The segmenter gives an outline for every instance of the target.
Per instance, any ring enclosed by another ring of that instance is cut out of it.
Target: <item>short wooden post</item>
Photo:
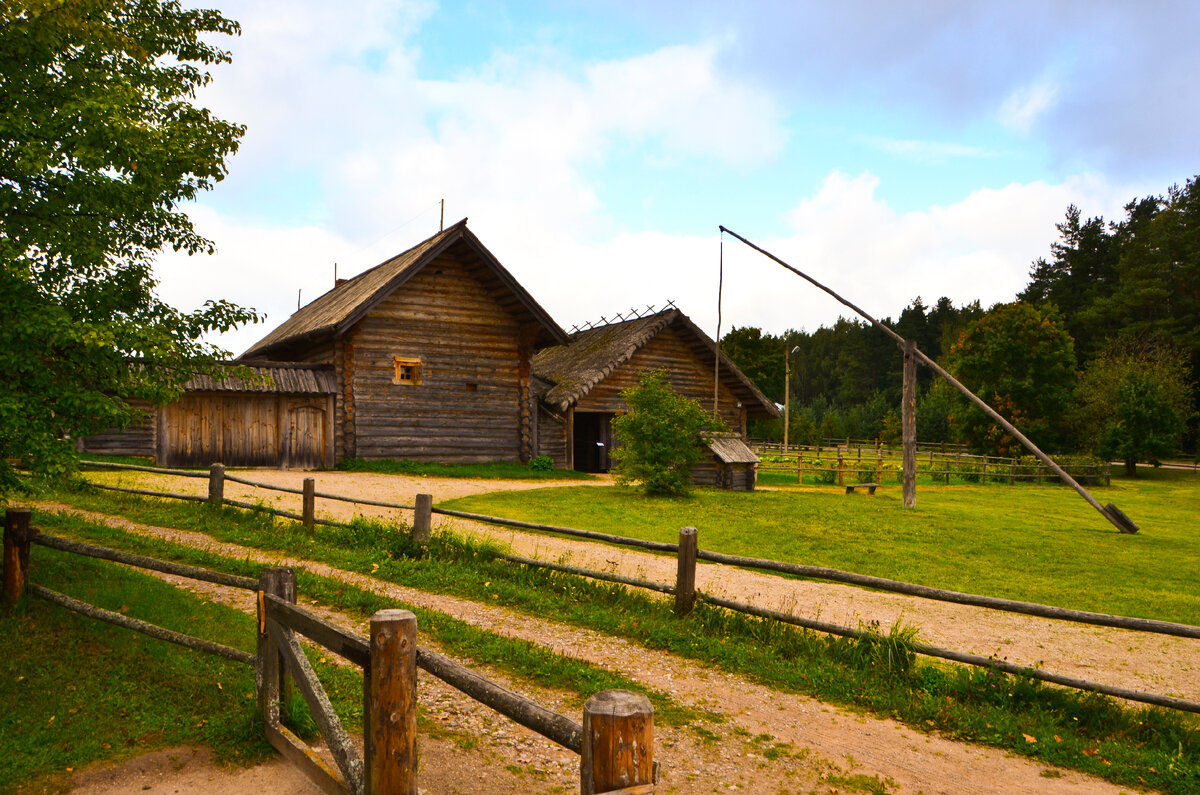
[[[1009,470],[1009,480],[1008,482],[1010,486],[1014,484],[1015,480],[1015,471],[1016,459],[1014,459],[1010,461]]]
[[[1043,482],[1042,468],[1042,464],[1038,462],[1036,470],[1036,475],[1037,485],[1041,486]]]
[[[304,478],[303,485],[302,522],[305,527],[311,529],[315,526],[315,478]]]
[[[698,543],[698,535],[696,527],[685,527],[680,530],[678,548],[677,577],[675,599],[675,614],[682,617],[692,613],[696,599],[695,586]]]
[[[432,496],[428,494],[416,494],[414,517],[412,529],[412,541],[421,546],[426,546],[429,542],[431,535],[432,511]]]
[[[945,470],[945,485],[949,486],[950,480],[950,462],[949,458],[944,458]]]
[[[1110,487],[1111,483],[1111,464],[1106,462],[1105,467],[1105,485]]]
[[[987,481],[987,477],[988,455],[983,456],[981,471],[981,484],[986,485]]]
[[[584,707],[581,770],[581,795],[594,795],[654,785],[653,736],[653,708],[646,695],[617,690],[601,691],[587,700]]]
[[[27,586],[31,529],[31,508],[8,508],[5,513],[3,548],[3,570],[4,602],[10,610],[24,598]]]
[[[213,463],[210,468],[208,504],[213,507],[220,508],[223,503],[224,473],[224,465],[220,463]]]
[[[265,722],[269,724],[279,723],[280,715],[280,703],[283,698],[285,675],[285,665],[276,645],[267,629],[264,594],[270,594],[290,603],[296,603],[296,582],[294,569],[288,567],[271,567],[261,570],[259,577],[258,620],[255,679],[258,708]]]
[[[838,450],[837,467],[838,465],[837,484],[840,486],[844,485],[843,469],[844,467],[843,452],[840,447]]]
[[[371,661],[365,690],[364,745],[365,792],[369,795],[416,795],[417,791],[417,624],[415,615],[407,610],[387,609],[376,612],[370,620],[370,645]]]

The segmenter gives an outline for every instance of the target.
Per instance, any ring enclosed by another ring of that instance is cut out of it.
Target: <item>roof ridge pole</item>
[[[719,375],[720,353],[720,336],[722,321],[723,264],[723,243],[725,230],[724,226],[720,227],[719,245],[719,272],[717,310],[717,324],[715,342],[714,368],[713,415],[714,419],[718,417]]]
[[[913,351],[917,359],[929,367],[988,415],[1015,438],[1036,457],[1045,464],[1065,483],[1069,485],[1094,508],[1122,533],[1136,533],[1139,527],[1112,503],[1102,507],[1098,500],[1012,424],[918,348]],[[721,233],[727,232],[748,246],[809,282],[861,316],[885,333],[903,349],[906,341],[899,334],[835,292],[798,269],[727,228],[720,226]]]

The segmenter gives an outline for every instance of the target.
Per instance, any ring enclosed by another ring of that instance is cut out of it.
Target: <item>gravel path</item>
[[[426,594],[303,560],[277,560],[258,551],[222,543],[200,534],[136,525],[121,519],[105,519],[134,532],[152,534],[233,557],[284,563],[348,581],[409,604],[439,610],[493,631],[502,631],[614,670],[673,695],[680,701],[722,713],[728,720],[702,727],[721,739],[706,740],[706,732],[658,727],[659,756],[664,768],[663,792],[688,793],[738,789],[755,792],[836,791],[849,775],[875,776],[889,784],[889,791],[935,793],[1066,792],[1120,792],[1110,784],[1071,771],[1047,778],[1045,766],[991,749],[970,746],[913,731],[894,722],[856,715],[801,696],[779,693],[734,676],[599,634],[456,598]],[[483,739],[471,750],[462,750],[450,740],[428,740],[431,755],[439,743],[449,748],[437,766],[455,779],[430,788],[430,792],[538,792],[577,787],[577,767],[572,756],[423,677],[423,698],[427,711],[441,709],[451,727]],[[932,605],[945,614],[925,612],[917,600],[865,593],[856,589],[796,582],[704,565],[699,578],[701,588],[778,607],[819,604],[822,618],[855,616],[890,624],[887,610],[923,627],[924,639],[954,645],[935,633],[967,607]],[[557,559],[564,554],[585,565],[610,566],[670,581],[674,561],[612,548],[469,526],[472,532],[497,535],[523,553]],[[1046,628],[1023,626],[1048,622],[977,610],[971,623],[979,634],[989,638],[1030,637],[1051,646]],[[373,498],[408,502],[417,490],[427,490],[443,499],[443,480],[399,484],[391,478],[367,488]],[[564,695],[542,691],[537,700],[573,716],[580,708]],[[1126,640],[1095,643],[1105,675],[1122,676],[1121,666],[1111,666],[1103,648]],[[346,494],[353,481],[328,483],[321,472],[317,489]],[[254,479],[269,475],[288,485],[301,480],[304,473],[255,472]],[[790,752],[769,761],[763,753],[765,746],[782,743]],[[1089,629],[1072,640],[1084,644],[1088,635],[1120,631]],[[470,757],[481,752],[498,764],[488,765]],[[484,776],[477,791],[468,785],[477,776]],[[460,481],[453,484],[463,494],[470,487]],[[505,782],[495,777],[496,770],[513,778]]]

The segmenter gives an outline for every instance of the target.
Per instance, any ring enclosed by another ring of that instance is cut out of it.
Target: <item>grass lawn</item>
[[[874,495],[845,495],[839,487],[809,487],[747,493],[700,490],[682,499],[647,498],[630,487],[572,487],[470,496],[441,503],[441,507],[661,541],[676,542],[681,526],[696,526],[702,549],[840,569],[955,590],[1126,615],[1200,624],[1200,525],[1200,477],[1188,472],[1145,470],[1135,479],[1114,478],[1111,486],[1091,489],[1101,503],[1114,502],[1142,528],[1137,535],[1122,535],[1073,491],[1061,486],[925,486],[918,489],[916,510],[902,510],[900,488],[882,488]]]

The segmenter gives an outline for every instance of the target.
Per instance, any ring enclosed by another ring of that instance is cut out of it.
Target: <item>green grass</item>
[[[477,495],[444,502],[441,507],[674,543],[682,526],[697,526],[702,549],[841,569],[932,586],[1088,610],[1200,624],[1200,529],[1195,520],[1200,504],[1200,478],[1191,473],[1158,470],[1133,479],[1114,479],[1112,487],[1092,490],[1101,503],[1114,502],[1143,528],[1137,535],[1121,535],[1070,489],[1059,487],[952,486],[919,488],[915,510],[900,507],[900,489],[880,489],[874,496],[845,494],[837,487],[743,493],[703,490],[683,499],[647,498],[631,487],[562,488]]]
[[[340,461],[337,468],[341,471],[456,478],[519,480],[595,480],[593,475],[572,470],[538,470],[519,463],[507,462],[491,462],[472,464],[449,464],[408,460],[383,459],[370,461],[360,458],[350,458]]]
[[[378,522],[358,522],[347,528],[320,529],[314,539],[294,524],[231,510],[213,512],[202,506],[148,501],[109,494],[65,494],[57,496],[96,508],[104,506],[135,519],[170,526],[203,529],[222,539],[313,558],[427,591],[452,594],[591,629],[738,674],[782,691],[805,693],[836,703],[899,719],[920,730],[935,730],[951,738],[1000,747],[1051,764],[1078,769],[1129,786],[1147,785],[1174,792],[1200,791],[1200,735],[1195,717],[1153,709],[1128,709],[1106,698],[1066,691],[986,669],[970,669],[913,659],[903,652],[903,627],[894,643],[835,639],[703,606],[685,621],[674,618],[666,601],[577,578],[497,561],[490,550],[441,533],[423,556],[413,556],[405,534]],[[489,652],[490,640],[470,637],[481,631],[444,616],[419,614],[419,624],[451,638],[462,628],[465,656],[477,655],[504,667],[510,657],[532,683],[551,677],[562,660],[534,647],[530,654],[503,644]],[[339,583],[311,584],[302,581],[301,591],[321,589],[322,603],[367,614],[382,602]],[[112,537],[108,544],[148,552],[165,542],[131,538],[116,530],[97,528],[78,532]],[[176,548],[179,559],[201,563],[207,553]],[[226,565],[236,570],[248,565],[230,560]],[[54,523],[77,521],[51,517]]]

